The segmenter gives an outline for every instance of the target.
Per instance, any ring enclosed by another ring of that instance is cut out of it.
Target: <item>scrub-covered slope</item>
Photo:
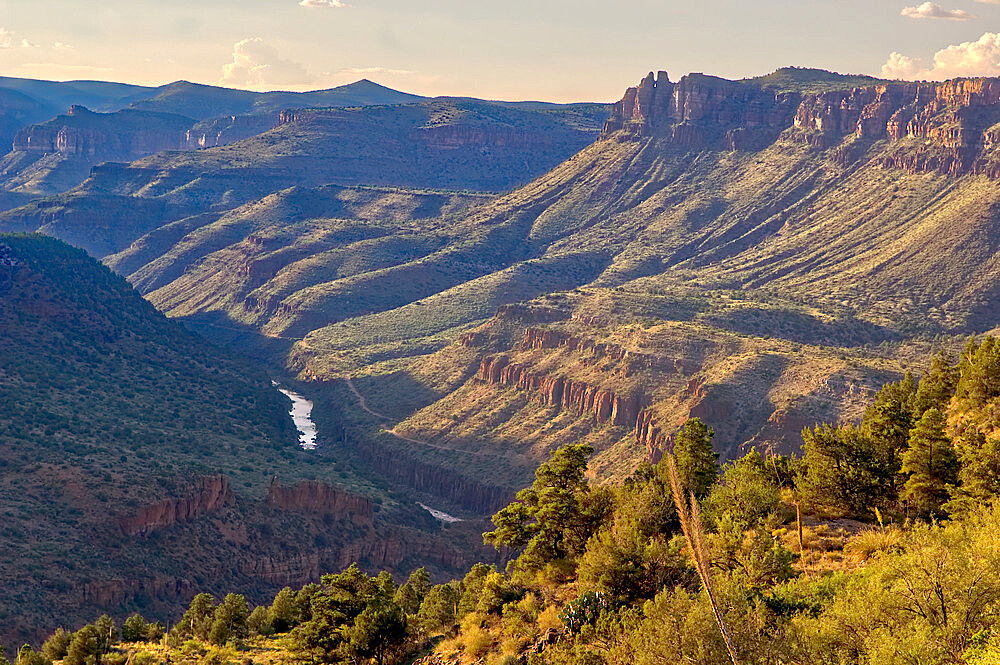
[[[304,583],[357,559],[367,566],[406,569],[415,557],[441,571],[461,567],[472,551],[459,551],[455,535],[442,537],[429,514],[365,479],[327,453],[301,450],[288,413],[289,401],[273,389],[266,375],[234,360],[159,313],[122,279],[77,249],[43,236],[0,235],[0,548],[5,553],[0,564],[0,638],[6,643],[38,636],[56,621],[83,620],[100,610],[118,615],[142,607],[164,616],[177,612],[197,589],[239,588],[252,597],[266,595],[289,583]]]

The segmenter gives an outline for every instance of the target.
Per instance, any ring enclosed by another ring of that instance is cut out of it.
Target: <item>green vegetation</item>
[[[900,665],[907,663],[993,663],[997,652],[995,604],[1000,603],[999,503],[995,494],[981,505],[953,516],[948,498],[962,496],[961,478],[973,478],[942,451],[953,450],[955,431],[992,423],[995,402],[1000,399],[1000,352],[993,338],[970,343],[956,368],[942,354],[919,384],[910,377],[882,388],[858,428],[809,428],[803,458],[763,456],[754,450],[728,464],[703,487],[700,480],[715,461],[706,447],[712,431],[693,418],[675,435],[675,455],[641,469],[619,486],[594,487],[584,479],[591,448],[580,445],[558,449],[537,471],[535,483],[494,516],[495,530],[484,534],[486,542],[520,552],[503,571],[477,563],[462,580],[434,586],[423,568],[398,587],[386,571],[370,578],[355,565],[296,591],[286,587],[269,604],[250,611],[244,598],[230,595],[218,606],[208,594],[199,594],[165,641],[171,649],[193,652],[206,642],[254,662],[265,653],[259,639],[268,638],[291,662],[395,664],[429,648],[432,663],[506,663],[522,659],[532,665],[675,662]],[[127,654],[138,647],[112,647],[115,627],[105,617],[71,635],[59,629],[36,657],[82,654]],[[816,484],[839,481],[867,477],[867,505]],[[823,511],[864,518],[873,513],[878,524],[835,533]],[[897,482],[873,481],[872,457],[857,450],[896,451],[875,464],[880,473],[893,458]],[[805,503],[812,526],[789,531],[793,501]],[[950,465],[952,482],[941,483],[937,467],[923,463],[930,450]],[[130,635],[151,635],[144,619],[134,616],[125,623]],[[908,417],[909,432],[886,426],[891,415]]]
[[[261,561],[285,561],[304,551],[335,559],[343,546],[364,547],[374,536],[374,518],[278,509],[268,499],[271,483],[288,486],[309,478],[371,501],[381,530],[405,521],[412,537],[436,540],[438,528],[429,518],[420,522],[389,488],[359,476],[350,466],[299,448],[286,397],[274,390],[267,375],[213,347],[156,311],[127,282],[80,251],[56,240],[36,235],[0,235],[0,480],[0,574],[6,582],[0,590],[0,621],[5,639],[35,638],[43,616],[59,615],[66,622],[85,620],[92,594],[114,594],[120,612],[175,606],[182,601],[173,593],[159,594],[148,586],[130,586],[130,580],[163,580],[168,588],[211,577],[246,580],[243,571]]]

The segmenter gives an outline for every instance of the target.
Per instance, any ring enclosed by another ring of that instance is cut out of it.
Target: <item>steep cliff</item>
[[[655,77],[651,72],[637,87],[629,88],[615,107],[604,129],[604,136],[623,130],[634,138],[665,134],[674,144],[691,149],[722,148],[733,150],[759,149],[789,128],[798,129],[797,139],[819,147],[833,146],[850,137],[872,141],[901,142],[905,145],[882,159],[883,164],[911,172],[978,173],[1000,178],[1000,159],[995,155],[1000,121],[1000,78],[965,79],[934,83],[891,82],[815,93],[779,90],[756,80],[731,81],[698,74],[688,75],[673,84],[662,70]]]
[[[159,527],[172,525],[180,522],[196,519],[232,504],[235,498],[227,478],[221,475],[204,479],[196,491],[184,497],[164,500],[143,508],[133,515],[119,518],[118,524],[125,535],[146,534]]]
[[[292,487],[284,487],[273,481],[269,489],[268,501],[275,506],[287,510],[303,511],[320,514],[332,514],[341,519],[346,519],[358,524],[372,524],[374,517],[374,513],[371,501],[362,497],[349,494],[333,486],[317,481],[302,481]]]
[[[199,149],[216,147],[225,145],[260,134],[273,128],[280,122],[279,117],[272,114],[262,114],[258,115],[228,115],[199,122],[186,131],[183,143],[187,149]]]
[[[579,414],[591,413],[598,424],[609,422],[615,425],[630,426],[634,424],[640,408],[640,398],[633,396],[621,396],[610,390],[559,376],[551,376],[533,372],[526,366],[511,362],[505,355],[483,358],[478,379],[490,385],[502,385],[535,393],[544,404],[568,409]]]
[[[144,111],[124,110],[112,113],[96,113],[82,106],[72,106],[66,115],[61,115],[49,121],[22,129],[14,138],[12,150],[33,153],[59,153],[68,157],[92,161],[115,160],[131,160],[165,150],[185,148],[186,133],[195,121],[180,115]]]

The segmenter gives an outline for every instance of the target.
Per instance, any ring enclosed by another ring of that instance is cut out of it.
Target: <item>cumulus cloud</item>
[[[8,49],[13,47],[12,40],[12,33],[4,28],[0,28],[0,49]]]
[[[297,86],[311,84],[315,79],[309,73],[306,67],[299,63],[281,58],[276,50],[258,36],[242,40],[234,45],[233,61],[223,66],[221,83],[225,85],[252,88],[268,88],[276,86]]]
[[[907,7],[901,11],[901,15],[905,17],[917,19],[940,19],[962,21],[967,21],[977,18],[974,15],[959,9],[948,10],[935,3],[929,1],[917,6]]]
[[[315,7],[338,8],[342,8],[350,6],[340,0],[301,0],[298,5],[305,7]]]
[[[38,45],[33,43],[27,39],[22,39],[21,42],[21,47],[30,49],[33,48],[38,48]]]
[[[887,78],[940,80],[959,77],[996,76],[1000,75],[1000,34],[987,32],[978,40],[949,46],[935,53],[931,64],[926,66],[921,58],[910,57],[896,52],[892,53],[882,68],[882,75]]]
[[[60,50],[71,51],[76,49],[72,45],[62,42],[57,41],[53,45],[54,49]]]

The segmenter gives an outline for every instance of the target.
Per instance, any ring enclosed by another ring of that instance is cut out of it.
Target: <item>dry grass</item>
[[[897,527],[890,526],[864,530],[851,537],[843,549],[845,554],[851,556],[856,562],[864,562],[869,560],[880,553],[895,551],[900,548],[903,537],[903,531]]]

